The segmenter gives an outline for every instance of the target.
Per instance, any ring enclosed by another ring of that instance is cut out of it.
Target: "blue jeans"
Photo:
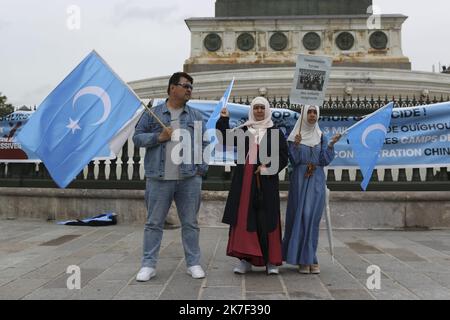
[[[182,226],[182,239],[185,255],[187,267],[191,267],[196,265],[200,265],[201,254],[199,244],[199,230],[197,218],[201,200],[201,196],[202,176],[195,176],[184,180],[170,181],[166,181],[151,179],[147,179],[145,197],[148,213],[144,234],[144,249],[142,266],[156,268],[163,234],[163,227],[172,202],[174,199]]]

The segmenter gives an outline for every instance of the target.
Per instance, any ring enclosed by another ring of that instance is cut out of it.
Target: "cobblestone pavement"
[[[335,231],[335,264],[330,258],[326,233],[322,231],[319,252],[322,273],[318,275],[300,275],[295,266],[282,266],[278,276],[267,276],[261,267],[242,277],[231,273],[238,259],[225,256],[228,230],[224,228],[201,228],[202,263],[207,273],[207,278],[196,281],[186,274],[186,269],[181,241],[180,230],[165,230],[157,276],[148,283],[137,283],[134,278],[140,266],[143,231],[143,226],[119,226],[103,228],[69,227],[35,221],[11,221],[1,220],[0,225],[0,299],[77,299],[228,300],[371,299],[450,299],[450,231]],[[67,284],[73,274],[66,273],[68,266],[79,266],[81,273],[81,290],[68,290]],[[381,269],[381,289],[370,290],[367,286],[368,278],[372,276],[368,284],[376,284],[373,274],[368,274],[366,269],[374,264]]]

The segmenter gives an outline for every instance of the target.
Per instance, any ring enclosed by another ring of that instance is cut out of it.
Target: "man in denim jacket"
[[[141,270],[136,277],[137,281],[148,281],[156,275],[156,269],[163,232],[164,223],[173,200],[175,200],[179,217],[182,225],[182,240],[185,253],[188,274],[197,279],[205,278],[205,273],[200,265],[199,230],[197,218],[201,199],[202,176],[207,172],[207,165],[203,160],[203,151],[208,143],[202,139],[205,129],[202,116],[198,111],[191,108],[186,104],[191,98],[193,87],[193,78],[186,73],[180,72],[172,75],[169,81],[168,92],[169,97],[165,102],[152,109],[153,113],[164,123],[167,128],[163,128],[155,118],[146,112],[138,123],[133,139],[135,146],[146,148],[145,164],[146,184],[146,192],[145,197],[148,213],[144,234],[144,250]],[[188,146],[188,151],[185,147],[180,153],[180,141],[184,146]],[[181,139],[177,139],[177,132],[184,132]]]

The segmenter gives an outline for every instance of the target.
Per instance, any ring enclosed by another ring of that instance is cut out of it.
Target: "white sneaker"
[[[270,275],[277,275],[279,274],[279,270],[277,266],[270,264],[268,264],[267,267],[267,274]]]
[[[193,277],[191,278],[198,279],[202,279],[206,276],[204,271],[200,265],[196,265],[198,266],[193,266],[187,269],[187,273]]]
[[[146,282],[148,281],[155,276],[156,276],[156,271],[154,268],[148,267],[142,267],[136,277],[136,281],[141,282]]]
[[[233,272],[237,274],[244,274],[252,270],[252,265],[248,262],[245,260],[241,260],[239,265],[233,269]]]

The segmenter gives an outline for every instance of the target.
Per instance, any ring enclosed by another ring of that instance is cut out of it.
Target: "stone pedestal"
[[[217,0],[215,5],[216,17],[258,16],[289,16],[322,15],[338,15],[361,14],[365,14],[370,6],[372,6],[372,0],[244,0]]]
[[[450,192],[332,192],[330,198],[331,218],[334,229],[407,229],[411,228],[440,229],[450,228]],[[0,188],[0,219],[24,219],[63,220],[80,219],[106,212],[114,212],[118,214],[119,224],[137,224],[144,226],[147,214],[144,203],[144,191],[112,190],[78,190],[7,188]],[[202,195],[202,202],[198,218],[200,226],[219,227],[228,227],[221,222],[224,210],[228,192],[218,192],[204,191]],[[284,221],[288,196],[287,192],[281,192],[281,216]],[[170,213],[176,216],[176,212],[173,207]],[[172,220],[167,221],[178,225],[177,220]]]
[[[341,66],[381,68],[411,69],[411,64],[408,58],[403,55],[401,41],[401,28],[407,17],[402,15],[383,15],[380,19],[380,28],[375,30],[369,29],[370,19],[368,15],[352,15],[350,16],[303,16],[281,17],[244,17],[222,18],[194,18],[185,20],[191,32],[191,53],[190,58],[186,60],[184,68],[186,72],[198,72],[237,69],[278,67],[294,67],[296,63],[298,54],[323,55],[334,57],[334,66]]]

